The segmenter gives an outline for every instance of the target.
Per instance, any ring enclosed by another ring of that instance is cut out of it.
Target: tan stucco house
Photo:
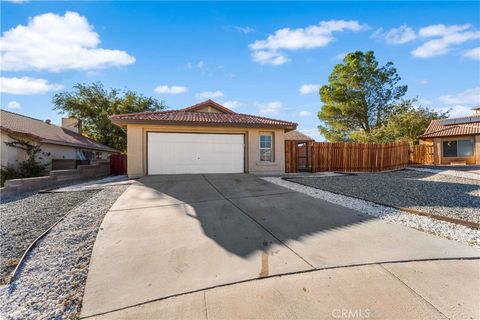
[[[433,145],[434,149],[434,164],[480,164],[480,108],[475,108],[476,113],[470,116],[437,120],[433,120],[428,127],[423,135],[419,136],[420,144],[426,144]]]
[[[1,156],[1,166],[6,166],[17,167],[20,162],[26,160],[27,156],[24,150],[7,145],[6,142],[10,142],[15,138],[29,141],[35,144],[41,144],[42,153],[39,160],[43,163],[48,165],[47,170],[70,169],[74,169],[79,160],[88,162],[99,159],[107,159],[113,153],[118,153],[118,150],[109,147],[82,135],[79,131],[78,120],[70,118],[62,118],[62,126],[53,125],[49,120],[44,121],[4,110],[0,110]]]
[[[135,113],[115,115],[110,118],[113,123],[125,129],[127,134],[128,177],[134,177],[159,174],[205,173],[285,172],[285,161],[284,149],[285,133],[296,128],[296,123],[251,115],[237,113],[211,100],[203,102],[184,109],[165,111]]]

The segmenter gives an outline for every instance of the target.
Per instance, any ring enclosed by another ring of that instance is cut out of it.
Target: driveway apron
[[[269,183],[250,174],[225,174],[221,175],[175,175],[146,177],[133,184],[116,202],[104,219],[94,247],[83,302],[82,317],[102,314],[188,293],[196,296],[200,290],[276,275],[312,270],[317,268],[399,261],[446,258],[479,257],[479,250],[451,241],[433,236],[402,226],[389,224],[352,210],[309,197]]]

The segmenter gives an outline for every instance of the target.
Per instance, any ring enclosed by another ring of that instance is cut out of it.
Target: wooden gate
[[[409,163],[412,164],[434,164],[434,146],[432,145],[428,145],[422,144],[424,145],[419,145],[411,146],[409,153]]]
[[[112,175],[122,175],[127,174],[127,156],[122,154],[112,154],[110,157],[110,170]]]

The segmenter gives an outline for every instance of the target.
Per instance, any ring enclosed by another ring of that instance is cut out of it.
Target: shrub
[[[11,166],[3,166],[0,170],[0,178],[1,186],[3,186],[6,180],[12,179],[23,178],[36,177],[40,176],[45,175],[48,164],[43,164],[36,159],[39,158],[39,155],[49,155],[48,153],[44,153],[41,149],[41,145],[37,144],[33,144],[32,142],[26,140],[22,140],[14,137],[9,137],[13,140],[5,143],[8,146],[18,148],[24,150],[27,154],[27,159],[20,163],[19,162],[18,169]]]

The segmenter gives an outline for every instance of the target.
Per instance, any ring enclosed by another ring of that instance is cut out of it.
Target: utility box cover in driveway
[[[149,132],[147,146],[147,170],[149,175],[160,174],[205,173],[244,173],[244,134],[238,134],[180,133],[171,133]]]

